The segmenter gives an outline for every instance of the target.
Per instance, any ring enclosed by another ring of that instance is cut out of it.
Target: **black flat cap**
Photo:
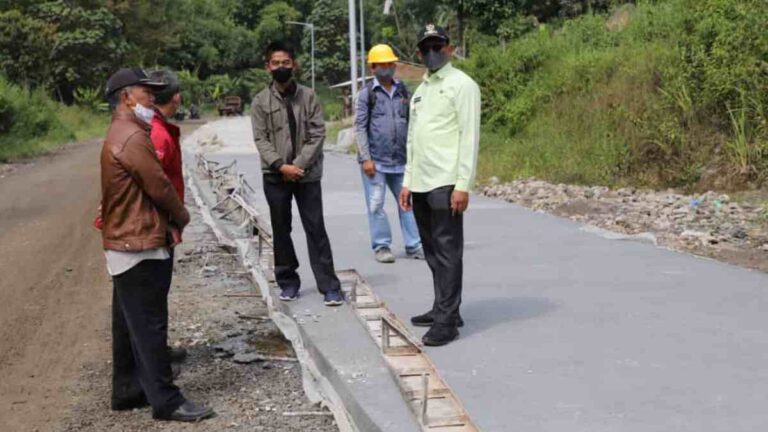
[[[116,91],[126,87],[137,85],[142,85],[150,87],[154,90],[161,90],[168,85],[165,83],[151,80],[141,68],[122,68],[115,73],[108,79],[105,92],[107,96],[109,96]]]
[[[438,38],[443,40],[449,43],[449,38],[447,33],[444,28],[435,25],[430,23],[431,24],[426,24],[424,28],[419,32],[417,39],[418,40],[417,45],[421,44],[425,40],[431,38]]]

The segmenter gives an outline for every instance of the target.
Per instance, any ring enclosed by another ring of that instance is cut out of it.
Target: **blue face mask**
[[[390,68],[378,67],[374,72],[374,73],[376,77],[379,81],[385,80],[389,80],[393,79],[395,72],[395,68]]]

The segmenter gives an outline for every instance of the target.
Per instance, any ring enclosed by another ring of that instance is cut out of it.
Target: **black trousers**
[[[433,276],[434,292],[434,301],[432,311],[435,323],[456,326],[459,315],[462,293],[463,263],[463,214],[453,214],[450,205],[450,201],[454,186],[447,186],[424,193],[413,193],[412,197],[414,214],[422,241],[426,260]]]
[[[144,260],[126,272],[113,277],[112,332],[113,356],[113,374],[112,397],[113,401],[122,401],[135,399],[144,395],[152,407],[154,416],[166,416],[179,407],[185,400],[180,391],[173,383],[170,357],[167,349],[168,301],[173,262],[171,258],[164,260]]]
[[[321,182],[300,183],[277,181],[264,177],[264,192],[269,205],[273,233],[275,274],[277,284],[282,288],[300,288],[300,278],[297,272],[299,265],[291,236],[292,228],[292,202],[295,198],[306,236],[311,267],[319,290],[323,293],[340,289],[341,285],[335,271],[330,243],[325,226],[323,212]]]

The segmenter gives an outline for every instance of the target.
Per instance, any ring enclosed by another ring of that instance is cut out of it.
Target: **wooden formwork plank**
[[[400,377],[401,389],[408,399],[422,399],[423,395],[422,379],[422,375],[401,375]],[[428,378],[429,382],[428,387],[428,398],[439,397],[444,397],[450,394],[450,390],[442,380],[435,376],[430,375]]]
[[[430,432],[478,432],[478,429],[474,425],[470,424],[466,424],[464,425],[442,426],[433,426],[431,425],[426,428]]]
[[[413,337],[408,327],[386,308],[384,302],[379,299],[370,285],[354,270],[344,270],[337,272],[343,288],[349,288],[349,298],[358,317],[365,326],[373,339],[382,349],[383,356],[396,378],[401,391],[420,420],[423,432],[478,432],[461,404],[438,373],[432,361],[421,351],[421,343]],[[226,196],[226,209],[239,212],[244,224],[250,224],[253,235],[259,237],[259,250],[265,242],[271,247],[271,235],[259,214],[239,192],[245,188],[249,188],[236,171],[236,163],[224,166],[199,156],[197,165],[205,171],[217,196]],[[221,189],[230,188],[233,183],[235,188],[229,191]]]
[[[420,375],[426,373],[428,374],[434,370],[427,360],[422,355],[413,355],[409,356],[385,356],[385,359],[392,368],[397,376],[408,375]]]
[[[463,411],[460,406],[452,396],[430,398],[429,396],[427,406],[427,422],[428,426],[462,426],[467,424],[469,420],[467,415]],[[415,401],[419,405],[422,401]]]
[[[421,342],[414,338],[406,326],[395,315],[388,311],[387,313],[382,315],[382,320],[386,322],[389,327],[401,337],[406,340],[412,345],[420,350],[422,346]]]
[[[386,309],[382,308],[368,308],[366,309],[362,309],[358,311],[358,316],[366,321],[373,321],[380,322],[382,316],[387,313]]]

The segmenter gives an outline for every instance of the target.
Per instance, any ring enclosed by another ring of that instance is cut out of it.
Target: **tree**
[[[19,10],[11,10],[0,14],[0,70],[12,81],[28,87],[44,86],[50,83],[50,48],[54,39],[54,27],[40,20],[24,15]]]
[[[50,50],[50,61],[53,86],[60,100],[68,103],[72,102],[74,89],[79,86],[88,87],[102,84],[111,73],[120,66],[128,46],[122,34],[122,23],[105,8],[86,9],[60,0],[37,5],[33,10],[36,17],[54,28],[55,32]]]
[[[256,36],[259,42],[259,46],[265,47],[271,42],[277,40],[288,40],[295,42],[297,33],[295,25],[286,24],[287,21],[297,21],[300,17],[299,12],[284,1],[278,1],[267,6],[260,12],[260,20],[258,25],[255,30]]]
[[[144,65],[156,65],[166,50],[179,46],[180,22],[178,13],[179,9],[179,0],[154,0],[150,2],[142,0],[108,0],[107,7],[122,23],[122,30],[129,47],[126,59],[127,64]]]
[[[251,30],[255,29],[259,22],[260,13],[265,6],[270,3],[269,0],[239,0],[235,6],[232,16],[236,24],[243,26]]]
[[[331,85],[345,80],[348,76],[349,68],[349,47],[348,32],[339,30],[340,23],[348,23],[347,8],[338,0],[316,0],[308,21],[315,24],[315,63],[317,76]],[[303,45],[305,54],[310,51],[310,32],[304,32]],[[301,58],[306,59],[306,54]],[[309,63],[305,59],[303,63]]]
[[[221,4],[211,2],[207,0],[186,0],[180,3],[177,13],[186,18],[179,21],[179,44],[166,50],[160,58],[160,63],[178,70],[192,70],[202,78],[215,74],[229,73],[261,64],[260,46],[255,32],[236,24],[232,17],[232,7],[221,7]]]

